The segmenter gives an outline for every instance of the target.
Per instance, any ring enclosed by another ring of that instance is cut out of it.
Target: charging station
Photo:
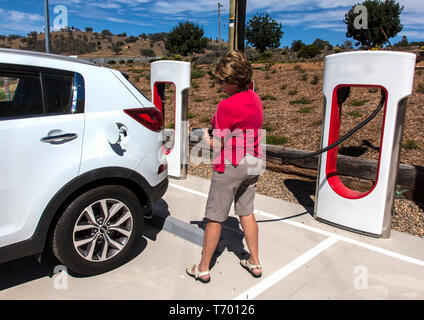
[[[321,155],[316,189],[314,215],[315,219],[341,228],[379,238],[390,238],[391,223],[400,153],[407,98],[412,93],[416,54],[397,52],[367,51],[359,51],[330,55],[326,57],[325,62],[323,89],[325,104],[321,142],[321,148],[328,147],[339,139],[341,110],[342,104],[351,87],[370,87],[379,89],[382,95],[383,107],[380,111],[384,113],[376,180],[371,190],[364,193],[352,190],[344,185],[337,174],[337,163],[338,147],[333,148]]]
[[[188,131],[188,104],[191,74],[191,65],[187,62],[163,60],[151,63],[151,78],[152,100],[154,104],[162,113],[164,120],[166,115],[165,100],[165,89],[167,84],[173,84],[175,89],[174,99],[175,113],[174,130],[164,130],[165,140],[169,141],[163,144],[162,150],[166,156],[168,164],[168,175],[173,178],[180,179],[185,179],[187,174],[189,140]]]

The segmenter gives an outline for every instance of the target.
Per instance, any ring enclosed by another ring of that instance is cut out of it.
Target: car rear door
[[[73,72],[5,66],[0,65],[0,209],[0,247],[22,241],[31,237],[45,208],[54,195],[67,183],[78,175],[79,170],[84,129],[84,82],[82,76]]]

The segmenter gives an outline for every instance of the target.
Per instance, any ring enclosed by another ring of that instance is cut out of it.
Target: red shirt
[[[215,114],[211,121],[215,137],[220,137],[224,138],[225,144],[223,150],[214,152],[214,170],[221,172],[225,172],[225,159],[227,159],[236,167],[247,153],[260,158],[264,158],[261,145],[263,118],[263,105],[257,93],[251,90],[247,90],[235,94],[224,100],[219,103]]]

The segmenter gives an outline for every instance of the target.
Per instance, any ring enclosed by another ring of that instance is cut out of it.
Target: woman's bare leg
[[[258,226],[254,214],[244,216],[240,216],[240,222],[245,236],[246,242],[250,253],[249,264],[260,264],[258,256]],[[261,269],[253,269],[252,271],[256,274],[261,274]]]
[[[204,271],[209,270],[210,263],[219,241],[221,233],[222,227],[222,223],[209,220],[206,226],[203,239],[203,248],[201,260],[199,264],[198,268],[200,272]],[[206,280],[209,276],[200,277]]]

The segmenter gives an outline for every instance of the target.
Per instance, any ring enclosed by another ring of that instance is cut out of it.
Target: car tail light
[[[135,109],[128,109],[124,110],[124,112],[147,128],[153,131],[158,132],[162,131],[163,125],[163,119],[161,111],[156,108],[139,108]]]

